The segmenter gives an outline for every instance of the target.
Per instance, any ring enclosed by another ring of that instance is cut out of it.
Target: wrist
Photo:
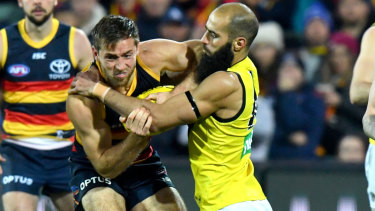
[[[96,97],[100,99],[103,103],[105,97],[108,93],[111,88],[107,86],[100,82],[97,82],[94,87],[93,86],[92,92],[91,94]]]

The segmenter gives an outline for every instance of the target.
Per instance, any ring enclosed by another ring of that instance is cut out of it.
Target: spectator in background
[[[150,39],[159,38],[160,36],[158,32],[158,28],[171,3],[171,0],[145,0],[147,1],[142,1],[141,8],[139,13],[137,17],[136,24],[137,24],[139,29],[139,33],[141,41],[150,40]]]
[[[339,0],[337,6],[337,10],[338,20],[339,26],[338,31],[344,32],[350,35],[360,41],[361,38],[364,32],[373,22],[370,17],[371,15],[371,6],[369,0]]]
[[[0,3],[0,29],[6,26],[16,22],[21,19],[22,19],[23,15],[24,15],[22,9],[21,9],[17,6],[16,1],[5,0]]]
[[[75,26],[78,28],[82,29],[86,34],[86,35],[90,35],[91,31],[99,20],[106,15],[107,12],[106,12],[104,8],[98,1],[99,0],[70,0],[72,10],[77,22]]]
[[[114,0],[109,6],[109,10],[110,14],[115,15],[119,15],[130,18],[131,19],[135,21],[140,10],[140,0]]]
[[[337,152],[336,157],[338,161],[345,163],[363,163],[365,158],[366,148],[367,150],[366,142],[362,135],[350,134],[346,135],[340,140],[337,148]]]
[[[331,28],[333,28],[333,22],[329,12],[320,2],[316,2],[307,9],[303,20],[304,24],[304,40],[305,46],[298,51],[303,62],[305,69],[305,77],[308,82],[315,82],[317,79],[317,75],[322,65],[324,58],[328,52],[327,48],[328,40],[329,42]]]
[[[194,30],[193,28],[192,37],[194,39],[199,39],[202,37],[206,30],[205,25],[208,19],[210,13],[217,7],[221,4],[233,2],[239,2],[239,0],[199,0],[196,6],[197,6],[195,17]]]
[[[277,90],[275,94],[275,105],[276,127],[275,134],[271,146],[270,155],[270,159],[312,159],[316,158],[315,151],[319,143],[322,132],[324,119],[324,105],[322,100],[316,94],[313,87],[304,80],[304,74],[303,65],[299,58],[291,54],[286,54],[283,58],[280,66],[277,84]]]
[[[277,22],[268,22],[260,24],[257,36],[253,42],[251,47],[250,56],[254,62],[258,69],[258,74],[260,89],[260,93],[257,102],[258,106],[257,119],[257,124],[254,129],[255,131],[253,138],[252,151],[252,159],[255,161],[263,161],[267,159],[271,140],[274,132],[275,124],[273,105],[273,99],[270,94],[275,87],[277,71],[284,48],[283,30]]]
[[[358,54],[359,49],[359,45],[356,39],[342,32],[337,32],[332,35],[329,47],[329,54],[327,58],[327,63],[322,70],[322,81],[317,87],[318,91],[322,94],[325,104],[327,108],[324,134],[322,140],[322,145],[327,151],[327,153],[333,155],[340,139],[348,133],[362,133],[362,118],[365,112],[365,108],[363,107],[352,105],[349,98],[349,89],[353,71],[354,62]]]
[[[260,22],[273,21],[277,21],[284,29],[289,30],[292,28],[292,24],[291,26],[293,16],[297,1],[295,0],[272,1],[268,0],[242,0],[242,2],[255,11],[256,14]]]
[[[191,25],[188,19],[181,9],[177,7],[170,7],[167,12],[163,18],[159,27],[159,31],[161,38],[163,38],[177,41],[181,42],[186,40],[190,38],[189,37],[191,32]]]

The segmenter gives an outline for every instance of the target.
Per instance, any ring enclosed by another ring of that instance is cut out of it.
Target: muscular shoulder
[[[184,68],[185,61],[186,57],[186,51],[187,47],[185,43],[181,42],[171,41],[173,40],[160,39],[148,40],[150,41],[141,42],[139,45],[139,52],[138,54],[142,61],[156,73],[159,73],[167,69],[173,71],[179,71]]]
[[[203,81],[202,80],[202,84],[206,84],[206,83],[214,85],[217,85],[217,89],[218,88],[221,90],[232,90],[238,88],[239,84],[240,86],[239,80],[236,74],[232,72],[222,71],[218,71],[212,74]]]
[[[74,122],[78,122],[83,119],[87,122],[89,120],[85,118],[90,118],[94,117],[98,113],[100,113],[100,104],[97,100],[85,97],[78,95],[69,95],[66,104],[67,113],[68,113],[70,119]]]
[[[240,86],[241,86],[238,78],[235,73],[224,71],[219,71],[212,74],[204,80],[201,83],[198,87],[199,92],[204,93],[208,96],[215,97],[213,98],[219,99],[224,98],[238,90],[239,90]]]
[[[75,28],[74,41],[74,54],[78,64],[77,64],[79,69],[81,70],[88,64],[93,60],[93,58],[90,41],[88,39],[86,35],[82,30],[78,29]]]

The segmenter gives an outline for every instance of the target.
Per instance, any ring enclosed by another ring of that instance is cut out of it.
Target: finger
[[[149,100],[156,100],[157,98],[157,93],[153,93],[149,95],[144,99]]]
[[[125,123],[127,119],[126,117],[122,116],[121,117],[120,115],[119,120],[121,123]]]
[[[136,117],[136,122],[137,132],[138,134],[142,134],[143,128],[146,122],[147,118],[149,114],[147,113],[146,109],[142,107]]]
[[[131,112],[128,116],[126,122],[127,127],[130,129],[130,127],[131,127],[134,120],[139,111],[139,108],[137,108]]]
[[[150,129],[152,122],[152,116],[149,116],[147,119],[146,124],[144,126],[143,131],[144,135],[148,135],[146,136],[150,135]]]
[[[72,88],[76,87],[76,81],[73,81],[70,86]]]
[[[68,94],[76,94],[77,92],[75,88],[71,88],[73,89],[68,90]]]

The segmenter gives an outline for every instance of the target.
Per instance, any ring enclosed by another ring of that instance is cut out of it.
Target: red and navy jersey
[[[131,96],[136,97],[143,92],[161,85],[160,84],[160,76],[156,74],[142,62],[138,55],[137,58],[136,67],[134,71],[135,76],[132,81],[131,86],[126,96]],[[120,115],[109,107],[105,105],[105,115],[104,119],[111,129],[112,135],[114,137],[121,137],[123,133],[127,133],[124,128],[122,123],[119,120]],[[83,146],[78,142],[82,141],[78,139],[74,143],[73,152],[71,157],[72,161],[76,161],[85,163],[89,163],[86,153],[84,151]],[[151,145],[148,145],[139,156],[135,162],[138,163],[143,161],[152,156],[153,152],[153,149]],[[123,140],[112,139],[112,143],[116,144]]]
[[[15,24],[7,27],[1,30],[3,44],[3,59],[1,65],[3,100],[2,128],[6,136],[16,137],[49,137],[58,140],[66,140],[72,138],[74,134],[74,128],[66,113],[65,102],[68,96],[67,92],[73,79],[77,72],[77,62],[74,55],[74,42],[75,28],[61,24],[58,20],[53,19],[53,26],[49,35],[39,42],[33,41],[28,35],[25,30],[25,21],[24,19]]]

